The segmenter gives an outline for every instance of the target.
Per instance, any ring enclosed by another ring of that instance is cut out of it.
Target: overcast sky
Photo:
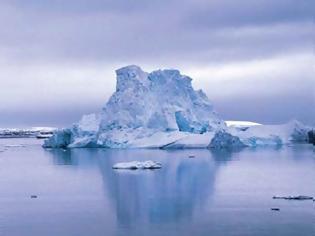
[[[162,68],[177,68],[194,79],[193,83],[196,89],[202,88],[207,94],[215,108],[224,119],[247,120],[265,123],[280,123],[295,118],[309,124],[315,124],[314,17],[315,2],[310,0],[189,0],[32,0],[0,0],[0,80],[1,86],[0,127],[47,125],[58,126],[66,126],[78,120],[84,114],[100,111],[115,88],[115,69],[131,64],[137,64],[147,71]]]

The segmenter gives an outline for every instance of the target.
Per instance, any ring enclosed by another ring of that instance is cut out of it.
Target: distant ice
[[[25,145],[23,144],[7,144],[9,145],[4,145],[4,147],[9,148],[23,147],[25,147]]]
[[[54,132],[57,129],[53,127],[32,127],[30,128],[0,128],[0,138],[22,138],[35,137],[40,134],[43,133],[45,134]]]

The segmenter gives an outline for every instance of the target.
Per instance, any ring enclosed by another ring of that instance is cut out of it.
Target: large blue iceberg
[[[293,122],[280,126],[257,126],[246,129],[234,127],[228,127],[215,111],[206,94],[201,90],[194,90],[191,83],[192,79],[182,74],[177,70],[159,70],[149,73],[145,72],[138,66],[132,65],[116,70],[117,82],[115,91],[100,113],[83,116],[81,120],[69,128],[57,130],[51,138],[45,140],[44,147],[60,148],[89,147],[120,148],[223,148],[234,145],[239,146],[282,145],[294,141],[306,141],[308,128],[297,122]]]

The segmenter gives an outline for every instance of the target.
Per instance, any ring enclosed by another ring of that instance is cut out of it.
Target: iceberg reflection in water
[[[134,150],[125,152],[109,151],[107,158],[100,159],[100,164],[103,176],[105,188],[110,190],[112,203],[116,208],[118,223],[123,225],[124,227],[137,225],[154,224],[165,223],[170,224],[178,222],[189,223],[195,210],[199,211],[203,209],[204,205],[212,194],[216,172],[218,167],[212,159],[204,158],[196,158],[194,165],[188,157],[189,152],[179,152],[151,151],[138,151]],[[142,158],[148,158],[153,154],[157,156],[157,160],[163,164],[163,169],[151,171],[139,171],[109,172],[108,168],[115,159],[139,157],[142,152]],[[110,158],[112,153],[114,158]]]
[[[56,149],[44,150],[38,145],[27,145],[23,148],[13,148],[0,153],[0,202],[1,206],[0,221],[1,234],[10,236],[39,235],[110,235],[222,235],[226,236],[231,235],[314,235],[314,203],[310,201],[275,201],[272,196],[302,195],[315,196],[315,157],[311,146],[305,146],[270,149],[265,148],[253,150],[247,149],[236,152],[223,151],[211,152],[207,150],[152,150]],[[136,160],[142,161],[149,160],[160,162],[163,168],[155,170],[124,170],[116,171],[111,168],[116,162],[128,162]],[[282,211],[274,212],[270,208],[278,208]],[[38,197],[32,199],[32,194]],[[196,158],[189,158],[192,154]]]

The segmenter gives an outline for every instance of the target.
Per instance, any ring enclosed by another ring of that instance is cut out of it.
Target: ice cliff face
[[[130,147],[139,140],[149,139],[157,133],[171,135],[170,141],[174,141],[180,136],[179,132],[201,134],[207,132],[213,132],[225,127],[225,123],[219,119],[206,95],[201,90],[195,91],[191,83],[192,79],[187,76],[183,75],[177,70],[159,70],[148,73],[142,71],[140,67],[132,65],[116,70],[117,79],[116,90],[107,103],[100,114],[85,116],[69,130],[64,133],[71,133],[69,142],[66,146],[74,147],[99,146],[113,148],[123,148]],[[55,146],[57,140],[53,137],[45,142],[45,146]],[[59,136],[64,131],[58,131]]]

